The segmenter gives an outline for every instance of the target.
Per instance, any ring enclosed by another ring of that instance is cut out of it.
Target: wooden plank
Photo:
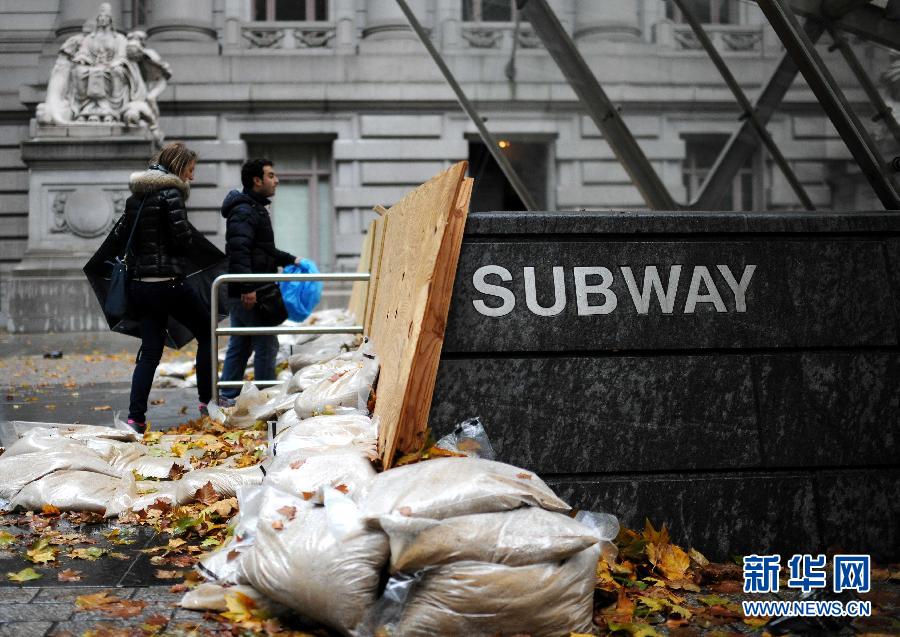
[[[381,364],[377,392],[375,414],[379,419],[379,452],[384,468],[390,467],[397,452],[404,453],[418,449],[423,445],[434,384],[436,376],[457,261],[467,214],[470,184],[464,185],[467,162],[459,162],[406,195],[381,218],[388,221],[384,233],[370,334]]]
[[[364,323],[366,311],[366,301],[369,285],[365,282],[354,282],[352,288],[348,306],[349,311],[353,314],[358,325]],[[370,225],[363,242],[357,272],[360,273],[371,272],[372,247],[373,243],[375,222],[373,221]]]
[[[381,269],[382,257],[384,250],[384,244],[385,230],[389,221],[385,216],[381,216],[373,221],[373,225],[372,229],[373,237],[372,255],[370,263],[370,279],[367,290],[367,294],[365,306],[365,316],[363,324],[365,334],[371,334],[371,330],[376,298],[379,285],[379,278]]]

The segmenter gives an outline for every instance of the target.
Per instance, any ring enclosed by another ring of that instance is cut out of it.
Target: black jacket
[[[152,277],[177,277],[185,275],[185,256],[189,253],[192,242],[192,233],[184,203],[189,193],[189,186],[178,177],[159,168],[154,167],[144,171],[132,174],[129,185],[133,194],[127,200],[125,206],[125,228],[131,229],[139,209],[140,214],[129,261],[132,266],[135,278]]]
[[[296,260],[295,256],[276,248],[270,215],[265,206],[270,203],[268,199],[245,189],[244,191],[233,190],[229,192],[222,204],[221,214],[227,220],[226,237],[226,254],[228,258],[228,270],[230,274],[275,273],[277,267],[292,264]],[[243,293],[251,292],[263,285],[258,283],[229,284],[229,296],[236,297]]]

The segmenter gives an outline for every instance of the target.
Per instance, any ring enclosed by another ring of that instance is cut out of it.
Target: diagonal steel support
[[[722,76],[726,84],[733,94],[749,124],[766,147],[803,206],[808,210],[816,209],[793,170],[769,133],[765,125],[757,115],[751,103],[694,14],[683,0],[673,0],[699,41]],[[712,209],[718,206],[725,193],[725,189],[730,186],[733,179],[726,181],[715,181],[722,176],[711,172],[701,191],[704,194],[709,193],[710,202],[704,202],[703,207],[692,204],[690,208],[701,209]],[[713,186],[705,187],[711,181]]]
[[[529,211],[536,211],[538,207],[533,197],[507,158],[500,150],[496,140],[484,124],[483,120],[432,43],[427,33],[405,0],[396,0],[414,31],[434,61],[455,94],[459,103],[476,127],[482,140],[508,180],[521,201]]]
[[[839,17],[833,13],[823,16],[834,21],[834,27],[895,50],[900,50],[900,29],[895,21],[888,19],[886,12],[873,4],[861,2],[862,6],[853,9],[846,14]],[[818,19],[823,19],[822,0],[789,0],[790,7],[796,14],[807,18]]]
[[[897,142],[900,144],[900,126],[890,107],[886,103],[852,49],[844,37],[831,23],[827,23],[826,27],[834,42],[833,48],[839,49],[851,70],[856,76],[860,84],[877,112],[872,121],[882,120]],[[900,30],[900,24],[896,27]]]
[[[584,106],[650,208],[664,210],[672,210],[680,207],[674,201],[621,117],[617,109],[606,94],[569,36],[545,0],[517,0],[518,9],[528,21]]]
[[[849,105],[841,90],[787,4],[785,0],[757,0],[759,6],[789,53],[793,58],[810,87],[844,141],[865,176],[886,209],[891,210],[900,209],[900,195],[892,182],[887,168],[870,137]]]
[[[759,148],[760,140],[754,129],[754,125],[749,119],[744,119],[741,126],[731,137],[717,159],[705,181],[697,198],[691,205],[696,209],[714,209],[741,170]],[[759,95],[753,108],[757,120],[764,124],[768,122],[785,97],[799,70],[790,55],[785,54],[782,58]],[[820,23],[808,19],[804,28],[811,42],[815,43],[822,35],[824,28]]]

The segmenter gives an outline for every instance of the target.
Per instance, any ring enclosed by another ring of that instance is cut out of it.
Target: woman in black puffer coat
[[[129,291],[129,312],[135,313],[140,322],[141,345],[136,362],[131,389],[128,424],[141,434],[145,431],[147,404],[154,375],[161,358],[165,342],[167,325],[170,316],[188,328],[198,342],[196,369],[201,414],[206,413],[206,405],[211,398],[212,381],[210,318],[208,305],[184,279],[193,241],[197,232],[188,221],[185,204],[198,155],[181,143],[169,143],[155,156],[147,170],[132,174],[130,181],[131,195],[125,205],[125,227],[131,228],[137,215],[138,224],[132,248],[132,279]]]

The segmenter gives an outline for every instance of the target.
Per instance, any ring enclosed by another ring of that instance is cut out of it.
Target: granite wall
[[[502,460],[536,470],[577,507],[615,512],[627,526],[642,526],[645,517],[670,526],[678,540],[718,558],[753,552],[812,552],[830,548],[873,553],[882,559],[900,559],[900,462],[900,349],[898,345],[900,213],[713,213],[597,212],[589,213],[490,213],[469,215],[430,418],[436,434],[444,434],[459,420],[480,414]]]

